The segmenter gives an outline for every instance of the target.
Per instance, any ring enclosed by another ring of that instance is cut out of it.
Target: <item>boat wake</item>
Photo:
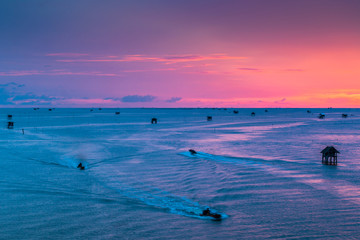
[[[195,218],[207,220],[216,220],[212,217],[208,216],[201,216],[204,210],[208,208],[213,213],[220,214],[221,218],[219,219],[224,219],[228,217],[225,213],[220,213],[216,210],[206,205],[202,205],[195,201],[189,199],[185,197],[175,195],[167,191],[157,188],[152,187],[141,182],[137,182],[131,183],[126,177],[126,175],[112,173],[108,170],[106,178],[102,178],[103,174],[99,174],[96,177],[103,185],[132,200],[139,201],[149,206],[164,209],[174,214]],[[96,175],[96,169],[93,169]]]
[[[304,170],[302,171],[300,166],[304,164],[294,163],[296,162],[278,160],[270,161],[264,159],[252,158],[244,158],[223,156],[200,152],[192,153],[188,151],[179,153],[181,155],[192,158],[196,158],[217,161],[217,162],[234,164],[259,169],[272,175],[279,177],[292,179],[297,182],[308,185],[315,189],[328,192],[332,195],[356,204],[360,206],[360,187],[354,184],[344,180],[338,180],[330,177],[333,169],[329,169],[328,176],[320,171],[321,164],[319,167],[317,172],[316,167],[313,172],[309,173]],[[307,164],[303,165],[308,168]]]

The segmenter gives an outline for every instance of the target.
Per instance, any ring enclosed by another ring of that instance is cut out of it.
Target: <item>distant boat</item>
[[[325,114],[321,113],[320,113],[318,117],[320,119],[324,119],[325,118]]]

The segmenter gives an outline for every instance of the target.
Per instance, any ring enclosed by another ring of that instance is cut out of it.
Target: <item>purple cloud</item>
[[[181,100],[183,98],[179,97],[173,97],[167,100],[166,101],[166,102],[171,103],[177,102]]]
[[[48,53],[50,54],[46,54],[46,56],[52,56],[67,57],[78,57],[87,56],[90,54],[78,53]]]
[[[125,96],[122,98],[121,99],[122,102],[151,102],[157,97],[150,95],[143,95],[145,96],[139,95],[127,95],[129,96]]]
[[[224,54],[211,54],[207,55],[182,55],[160,56],[138,55],[125,55],[119,58],[111,56],[111,57],[92,58],[70,59],[59,59],[55,61],[62,62],[158,62],[167,64],[176,63],[198,62],[202,61],[215,60],[233,60],[246,59],[246,57],[236,56],[232,56]]]
[[[14,104],[12,101],[13,96],[17,93],[19,89],[25,86],[24,84],[19,84],[15,82],[8,82],[10,83],[0,84],[0,104],[5,105],[10,105]]]
[[[284,103],[286,100],[286,98],[284,98],[278,101],[274,101],[274,103]]]
[[[37,95],[30,92],[22,95],[18,95],[12,98],[13,101],[25,101],[30,99],[35,100],[49,101],[59,99],[61,98],[49,96],[43,95]]]
[[[53,96],[41,95],[37,95],[31,92],[27,92],[29,93],[20,94],[15,96],[11,98],[11,102],[22,105],[49,105],[53,103],[53,101],[58,100],[63,100],[64,98],[55,97]]]
[[[117,74],[111,73],[106,73],[94,71],[86,72],[75,72],[69,71],[62,69],[53,69],[55,70],[47,71],[32,70],[26,71],[27,70],[20,71],[16,71],[0,72],[0,76],[24,76],[41,75],[58,76],[69,75],[88,76],[102,76],[111,77],[118,76]]]
[[[246,67],[242,68],[237,68],[238,70],[249,71],[261,71],[261,69],[255,68],[249,68]]]
[[[0,84],[0,87],[6,88],[8,87],[12,87],[13,89],[20,88],[25,86],[25,84],[20,84],[13,82],[8,82],[10,83]]]

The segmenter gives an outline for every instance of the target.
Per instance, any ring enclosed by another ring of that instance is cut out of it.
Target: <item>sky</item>
[[[360,107],[360,0],[159,0],[0,0],[0,107],[166,107],[266,107]]]

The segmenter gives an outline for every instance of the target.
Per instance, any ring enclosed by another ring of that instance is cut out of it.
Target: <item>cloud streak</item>
[[[19,84],[15,82],[9,82],[11,83],[0,84],[0,105],[35,105],[50,104],[53,102],[51,101],[59,100],[63,99],[63,98],[44,95],[38,95],[31,92],[28,92],[24,93],[23,90],[24,84]]]
[[[247,71],[256,71],[257,72],[262,70],[258,68],[252,68],[244,67],[240,67],[242,68],[237,68],[238,70]]]
[[[80,57],[87,56],[90,54],[78,53],[50,53],[45,55],[46,56],[62,57]]]
[[[62,62],[89,62],[87,63],[96,62],[159,62],[167,64],[183,63],[190,62],[210,61],[213,60],[237,60],[246,59],[246,57],[231,56],[224,54],[212,54],[208,55],[184,55],[158,56],[134,55],[126,55],[121,58],[108,57],[96,58],[92,58],[70,59],[59,59],[55,61]]]
[[[21,71],[14,71],[0,72],[0,76],[10,76],[14,77],[23,76],[42,75],[54,76],[69,75],[91,76],[100,76],[115,77],[120,75],[113,73],[106,73],[94,71],[90,72],[76,72],[64,70],[54,70],[48,71],[30,70],[25,70]]]
[[[165,101],[169,103],[174,103],[179,101],[183,98],[179,97],[173,97],[167,100]]]
[[[127,95],[129,96],[125,96],[121,98],[121,101],[124,102],[132,103],[139,102],[151,102],[155,100],[156,98],[155,96],[149,95],[143,95],[145,96],[139,95]]]

